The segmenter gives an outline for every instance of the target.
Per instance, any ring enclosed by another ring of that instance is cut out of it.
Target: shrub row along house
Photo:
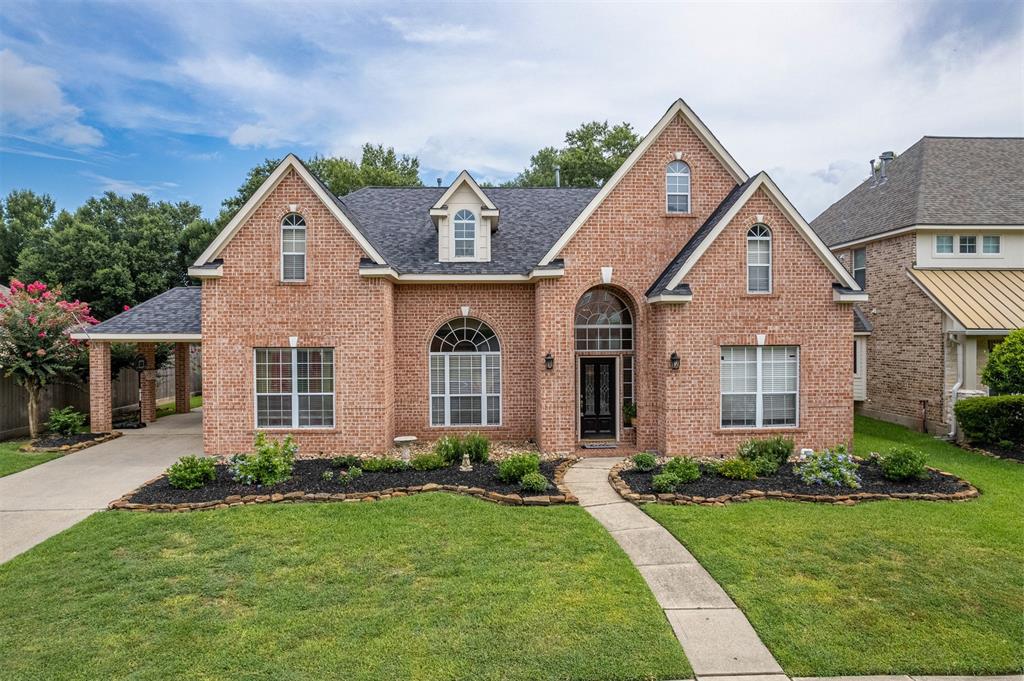
[[[481,431],[493,439],[534,439],[545,452],[571,452],[591,442],[682,454],[725,454],[753,434],[785,432],[801,447],[825,447],[852,439],[854,303],[868,300],[856,282],[764,172],[749,176],[681,99],[673,104],[627,160],[601,188],[483,188],[465,171],[447,188],[365,188],[337,198],[292,155],[286,158],[189,270],[201,287],[174,289],[86,332],[91,342],[93,429],[110,429],[109,401],[103,389],[109,341],[139,341],[144,355],[151,356],[153,342],[203,343],[204,439],[207,454],[225,454],[248,449],[256,430],[293,433],[305,453],[385,450],[397,434],[432,439],[452,431]]]
[[[967,138],[925,137],[897,157],[889,151],[871,164],[871,177],[812,221],[812,226],[871,296],[871,303],[858,306],[856,392],[859,412],[935,433],[954,434],[953,407],[958,399],[988,393],[980,378],[992,348],[1010,332],[1024,324],[1024,138]]]

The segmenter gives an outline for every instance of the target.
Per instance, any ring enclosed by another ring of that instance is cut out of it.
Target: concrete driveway
[[[5,477],[0,478],[0,564],[104,508],[109,502],[158,475],[182,455],[202,453],[201,410],[195,410],[188,414],[166,416],[144,429],[124,431],[124,436]]]

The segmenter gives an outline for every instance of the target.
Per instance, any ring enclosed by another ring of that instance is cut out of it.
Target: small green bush
[[[321,480],[325,482],[330,482],[334,479],[335,473],[331,470],[324,470],[321,475]]]
[[[523,492],[541,493],[547,490],[548,486],[548,479],[538,472],[532,472],[524,475],[520,481],[520,487]]]
[[[969,442],[982,444],[1008,441],[1017,447],[1024,446],[1024,395],[1002,395],[998,396],[965,398],[956,402],[955,413],[963,435]]]
[[[168,468],[167,475],[169,484],[173,487],[186,490],[198,488],[207,483],[215,481],[216,475],[215,461],[211,458],[191,456],[184,456]]]
[[[446,467],[449,463],[437,453],[422,453],[413,457],[410,462],[410,466],[415,470],[420,471],[426,471],[440,469]]]
[[[534,454],[520,454],[511,456],[499,462],[498,467],[498,479],[505,483],[516,483],[521,481],[523,477],[530,473],[539,473],[540,459],[538,455]]]
[[[660,493],[667,493],[674,492],[680,481],[678,477],[672,473],[668,472],[663,472],[653,476],[651,484],[655,492]]]
[[[470,459],[472,463],[486,463],[489,458],[490,442],[486,437],[479,433],[474,432],[466,435],[462,442],[462,453],[468,453]]]
[[[701,477],[701,471],[700,467],[696,461],[687,457],[675,457],[666,463],[663,469],[663,473],[669,473],[676,477],[681,485],[683,484],[695,481]]]
[[[361,461],[360,457],[351,455],[334,457],[331,461],[331,465],[336,468],[348,468],[360,465]]]
[[[753,461],[740,458],[732,458],[721,461],[717,464],[716,469],[718,474],[729,479],[744,480],[753,480],[757,478],[757,467]]]
[[[758,477],[765,477],[773,475],[779,470],[780,464],[772,459],[765,457],[760,457],[751,461]]]
[[[348,485],[357,478],[361,476],[363,472],[361,468],[357,467],[352,467],[347,470],[348,471],[340,472],[337,476],[338,483],[342,485]]]
[[[49,414],[48,423],[48,429],[53,432],[66,437],[76,434],[84,427],[86,420],[86,416],[77,410],[71,405],[61,409],[51,409]]]
[[[446,465],[452,465],[460,462],[463,454],[463,441],[458,435],[449,435],[440,438],[436,441],[433,449],[433,453],[445,461]]]
[[[632,459],[635,468],[640,471],[645,472],[653,470],[657,464],[657,459],[653,454],[644,452],[634,455]]]
[[[361,461],[360,466],[364,472],[399,472],[408,468],[408,464],[401,459],[387,458],[369,458]]]
[[[231,471],[233,479],[241,484],[274,485],[288,480],[291,476],[298,447],[291,435],[286,436],[283,441],[269,441],[264,432],[258,432],[254,442],[254,454],[236,454],[231,460]]]
[[[991,352],[982,374],[982,380],[989,388],[993,395],[1019,395],[1024,393],[1024,329],[1017,329],[1006,336]]]
[[[927,457],[923,452],[907,446],[899,446],[891,449],[886,453],[880,454],[876,457],[884,476],[888,479],[898,481],[903,481],[928,477],[926,466]]]
[[[794,449],[794,441],[781,435],[767,438],[761,439],[756,438],[745,441],[738,446],[737,451],[739,458],[748,461],[756,461],[760,459],[765,459],[775,464],[773,472],[783,465],[792,454]],[[765,469],[770,469],[771,465],[765,464]]]

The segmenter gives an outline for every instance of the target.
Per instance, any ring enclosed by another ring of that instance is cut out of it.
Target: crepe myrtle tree
[[[26,285],[15,279],[10,282],[10,296],[0,293],[0,369],[5,376],[12,377],[27,393],[31,437],[35,440],[40,435],[39,397],[42,387],[65,377],[74,376],[79,362],[85,352],[85,344],[70,337],[71,331],[97,322],[86,303],[66,300],[59,288],[50,289],[39,281]]]

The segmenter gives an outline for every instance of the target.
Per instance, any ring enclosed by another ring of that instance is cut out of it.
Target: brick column
[[[156,380],[155,357],[155,343],[138,343],[137,348],[138,353],[145,359],[146,369],[141,372],[140,378],[141,396],[141,422],[154,422],[156,418]]]
[[[112,431],[111,361],[110,356],[110,344],[105,342],[93,341],[89,343],[89,388],[90,410],[90,430],[95,433]]]
[[[175,343],[175,412],[179,414],[189,413],[190,409],[191,377],[190,354],[190,343]]]

